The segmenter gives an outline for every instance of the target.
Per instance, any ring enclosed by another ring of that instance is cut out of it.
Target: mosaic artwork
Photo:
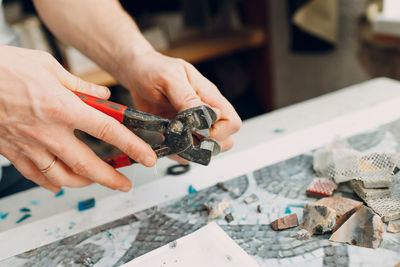
[[[200,228],[208,223],[208,213],[204,204],[214,201],[223,200],[230,201],[231,205],[228,212],[232,214],[234,220],[228,223],[223,215],[215,220],[226,233],[262,266],[271,266],[275,265],[290,266],[297,264],[301,266],[359,266],[368,265],[393,266],[400,263],[400,234],[384,233],[382,245],[377,249],[372,249],[331,242],[328,240],[330,235],[317,235],[308,240],[296,240],[297,227],[281,231],[273,231],[268,223],[291,212],[296,212],[301,222],[302,216],[302,208],[306,203],[316,201],[307,197],[305,193],[308,185],[316,176],[313,170],[313,151],[289,159],[248,173],[225,182],[223,187],[216,185],[186,196],[148,209],[115,221],[63,239],[0,262],[0,266],[119,266],[157,248],[167,244]],[[373,131],[348,138],[348,142],[352,148],[365,152],[371,151],[400,152],[400,121],[396,121]],[[394,177],[392,189],[394,195],[400,193],[400,173]],[[340,187],[336,193],[346,197],[357,198],[354,194]],[[244,199],[254,193],[259,199],[251,203],[244,203]]]

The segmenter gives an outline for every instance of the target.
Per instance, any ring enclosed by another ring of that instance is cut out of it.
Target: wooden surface
[[[372,30],[372,26],[368,23],[362,20],[360,20],[358,24],[358,39],[359,43],[357,56],[364,70],[372,77],[387,77],[398,80],[400,79],[400,38],[374,34]]]
[[[389,49],[400,50],[400,37],[398,36],[394,36],[383,34],[375,33],[372,28],[371,24],[365,21],[360,19],[358,22],[358,36],[361,42],[381,49]]]
[[[214,36],[208,36],[185,42],[174,46],[164,51],[160,51],[165,55],[178,58],[181,58],[191,63],[197,63],[247,49],[259,47],[265,43],[266,36],[263,30],[255,28],[253,29],[247,29],[235,32],[231,32]],[[99,70],[84,74],[74,74],[87,81],[106,86],[116,85],[117,81],[113,77],[103,70],[99,69]]]
[[[210,59],[228,54],[249,48],[257,47],[263,44],[265,40],[265,36],[262,30],[257,29],[245,30],[238,32],[227,33],[217,36],[191,41],[171,48],[163,52],[168,56],[182,58],[191,63],[198,63]]]
[[[100,85],[107,86],[112,86],[117,84],[117,82],[110,74],[103,70],[99,69],[99,70],[89,73],[85,74],[75,74],[84,80]]]

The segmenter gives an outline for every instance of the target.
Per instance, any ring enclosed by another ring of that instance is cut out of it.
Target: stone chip
[[[350,184],[355,193],[363,200],[367,202],[373,199],[386,198],[391,196],[391,192],[390,189],[386,188],[372,189],[365,188],[362,182],[358,180],[354,180],[350,182]]]
[[[261,205],[257,205],[257,211],[258,213],[262,213],[262,209]]]
[[[223,215],[224,215],[225,210],[226,210],[230,207],[231,203],[229,200],[225,200],[225,199],[221,201],[212,201],[204,204],[208,211],[208,219],[211,220],[215,219]]]
[[[382,240],[383,228],[383,223],[380,217],[376,214],[369,208],[365,206],[361,206],[337,231],[333,233],[329,240],[335,242],[346,243],[358,246],[370,248],[376,248],[380,246]]]
[[[399,233],[400,231],[400,220],[395,220],[397,221],[390,221],[387,228],[387,232],[394,233]]]
[[[336,211],[332,208],[325,206],[314,204],[306,204],[303,210],[303,221],[299,228],[306,229],[311,235],[316,234],[321,234],[332,231],[335,225],[336,221]]]
[[[317,201],[315,204],[319,205],[326,206],[335,210],[336,212],[336,222],[334,227],[332,231],[334,232],[353,214],[357,209],[363,205],[363,203],[359,201],[353,200],[348,198],[340,197],[326,197],[328,198],[323,198]]]
[[[243,200],[246,204],[250,204],[259,200],[258,196],[254,194],[252,194],[248,196],[243,199]]]
[[[234,219],[233,215],[230,213],[226,215],[225,218],[225,219],[227,222],[228,223],[232,222]]]
[[[362,182],[364,187],[367,188],[389,188],[392,184],[392,177],[390,173],[386,175],[383,175],[379,174],[372,176],[363,177],[360,179]]]
[[[280,218],[274,221],[270,224],[273,230],[277,231],[295,227],[298,226],[298,221],[297,214],[295,213],[293,213],[286,216]]]
[[[299,240],[307,240],[311,238],[311,234],[306,230],[304,229],[302,229],[296,233],[296,238]]]

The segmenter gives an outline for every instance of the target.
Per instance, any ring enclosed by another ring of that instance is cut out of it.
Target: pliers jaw
[[[209,165],[211,158],[211,156],[216,155],[221,151],[221,148],[217,141],[211,138],[204,138],[200,139],[197,145],[194,144],[192,132],[198,133],[200,129],[201,130],[206,130],[210,129],[217,119],[217,115],[213,109],[208,106],[198,106],[200,107],[190,108],[178,113],[175,119],[182,120],[185,126],[186,124],[185,131],[186,137],[188,140],[189,145],[183,152],[177,153],[179,156],[189,161],[195,162],[204,165]],[[199,136],[198,134],[195,136]]]
[[[199,130],[210,129],[217,119],[217,115],[213,109],[207,106],[200,106],[194,108],[188,109],[178,113],[174,119],[172,119],[168,125],[164,134],[165,140],[161,146],[152,148],[155,150],[158,157],[169,155],[176,154],[187,160],[204,165],[208,165],[211,159],[211,156],[218,154],[220,151],[220,146],[216,140],[209,138],[202,138],[196,146],[194,142],[192,132]]]
[[[183,152],[178,154],[181,157],[189,161],[198,163],[206,166],[210,163],[211,157],[220,153],[221,148],[219,144],[215,139],[209,138],[205,138],[201,140],[200,141],[199,145],[195,146],[191,146]]]
[[[203,130],[210,129],[217,119],[217,115],[215,111],[211,108],[204,105],[179,112],[175,118],[177,120],[181,121],[182,124],[185,125],[184,130],[186,137],[182,140],[186,140],[189,145],[185,150],[181,152],[177,152],[178,155],[185,159],[189,161],[198,163],[204,165],[208,165],[213,155],[217,155],[221,149],[219,143],[215,140],[211,138],[201,138],[196,146],[194,143],[192,132],[198,133],[198,130]],[[199,136],[198,134],[195,136]]]

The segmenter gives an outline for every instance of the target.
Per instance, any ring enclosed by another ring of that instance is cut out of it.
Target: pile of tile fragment
[[[332,233],[329,239],[331,241],[351,244],[364,247],[375,248],[379,247],[382,240],[383,228],[383,224],[381,218],[377,215],[369,208],[364,206],[362,202],[356,201],[348,198],[338,197],[329,197],[321,199],[314,203],[306,205],[303,211],[303,222],[299,227],[308,231],[310,235],[319,234]]]
[[[347,143],[335,143],[330,146],[319,150],[315,154],[313,163],[315,172],[319,175],[338,185],[348,184],[356,195],[369,207],[362,206],[356,213],[363,216],[373,228],[369,229],[367,225],[364,231],[371,230],[378,234],[383,231],[380,225],[380,221],[387,222],[400,219],[400,196],[400,192],[392,192],[391,187],[394,175],[400,162],[400,158],[399,154],[393,153],[383,153],[373,152],[365,153],[357,151],[348,147]],[[343,239],[343,233],[336,232],[332,235],[331,239],[339,241]],[[355,222],[360,223],[360,221],[355,221],[348,219],[347,226]],[[357,245],[354,239],[352,244]]]
[[[314,157],[314,168],[317,174],[324,176],[337,184],[348,183],[356,194],[375,212],[382,217],[383,222],[387,222],[400,219],[400,192],[392,192],[391,188],[395,173],[399,170],[397,167],[400,162],[400,154],[379,153],[375,152],[371,153],[364,153],[348,148],[345,143],[341,144],[334,144],[326,148],[317,151]]]
[[[298,239],[307,239],[313,235],[331,233],[330,241],[346,243],[353,245],[374,248],[379,247],[384,229],[384,222],[388,222],[387,231],[393,233],[400,232],[400,196],[400,192],[393,192],[392,182],[400,162],[400,154],[378,153],[363,153],[349,148],[346,143],[336,143],[315,152],[313,166],[318,178],[313,179],[306,191],[307,196],[319,199],[318,201],[305,205],[303,212],[303,218],[298,235]],[[341,196],[341,192],[334,192],[339,188],[350,188],[350,197],[357,195],[363,202]],[[271,223],[271,228],[275,228]]]

